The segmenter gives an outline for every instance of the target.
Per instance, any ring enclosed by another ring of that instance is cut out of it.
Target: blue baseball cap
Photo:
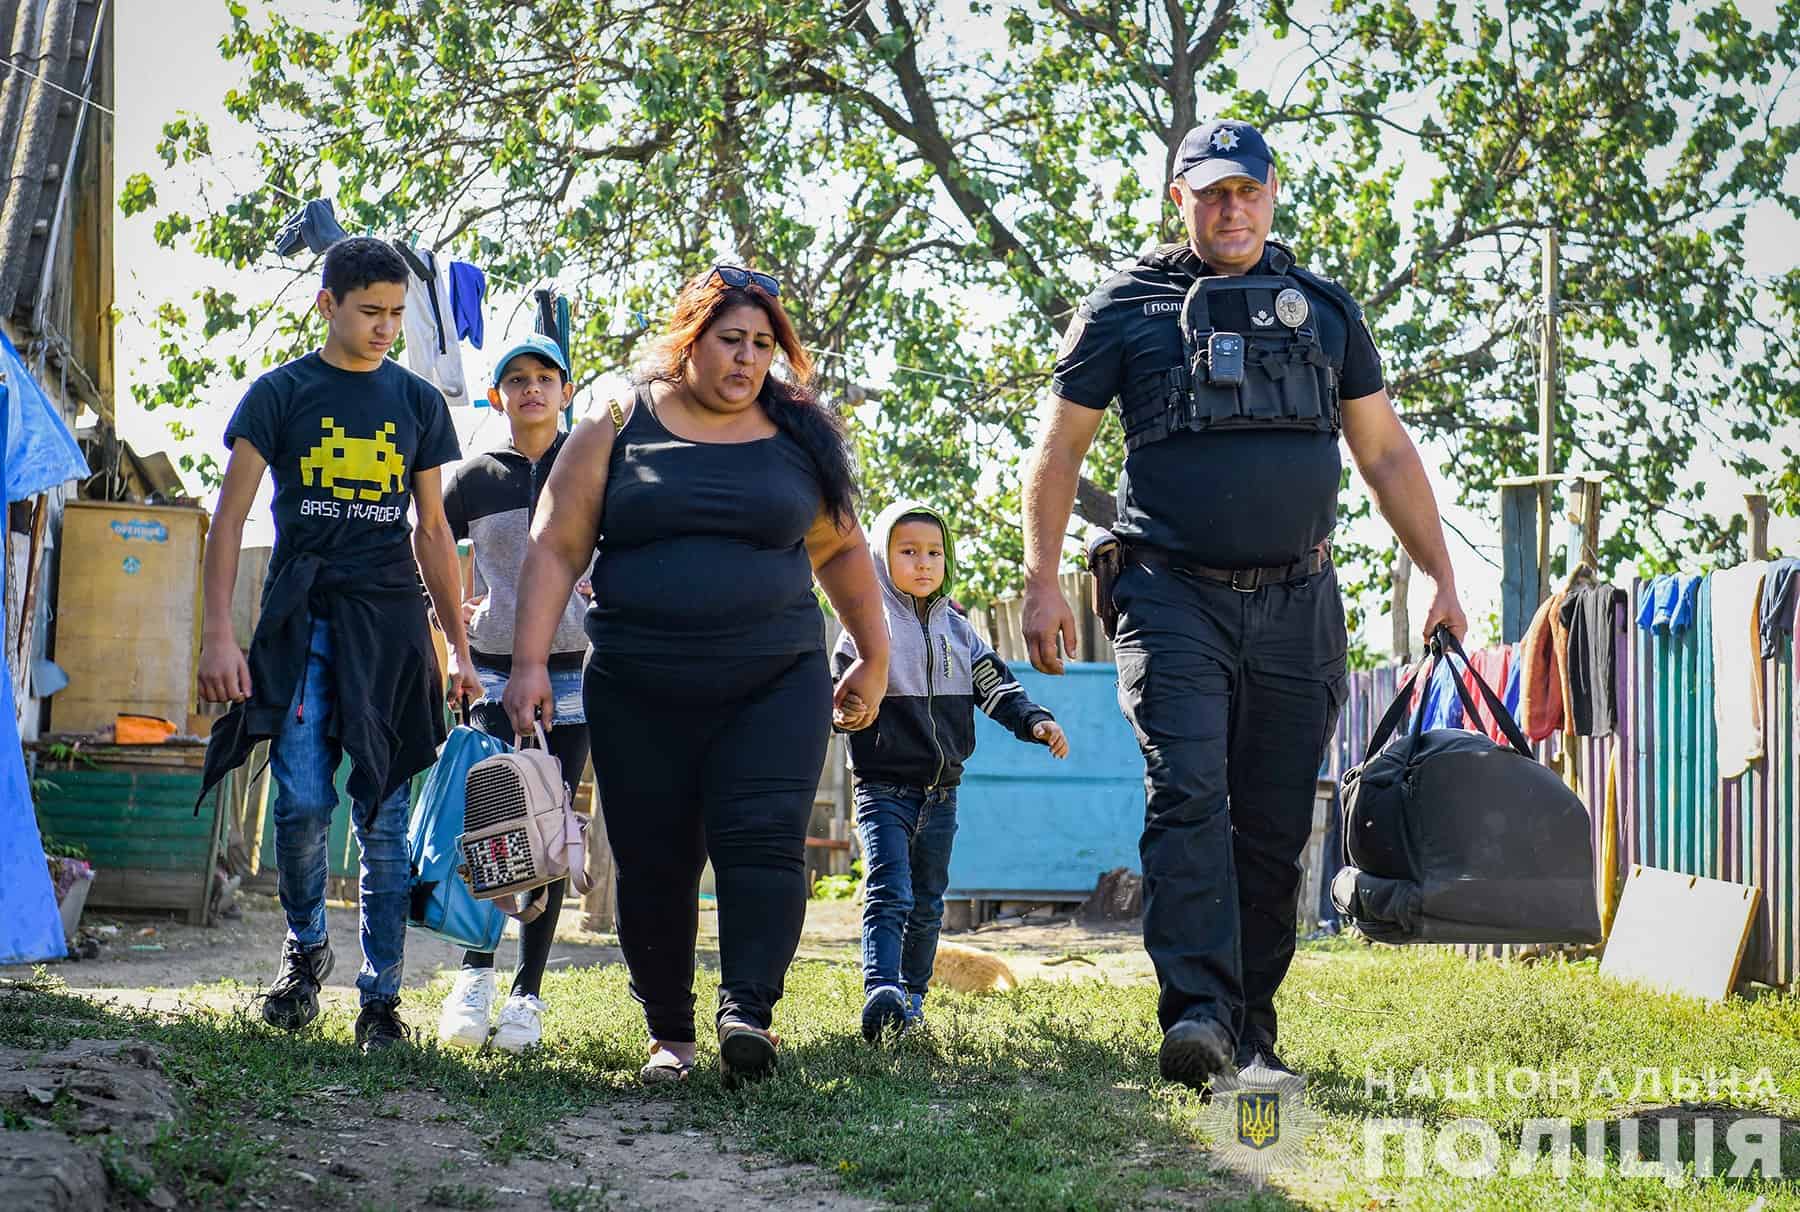
[[[505,369],[512,360],[523,354],[531,354],[559,367],[566,381],[571,377],[568,362],[557,342],[548,336],[535,333],[511,345],[495,362],[492,380],[493,387],[498,388]]]
[[[1260,132],[1247,122],[1219,118],[1197,126],[1186,135],[1179,146],[1174,167],[1174,177],[1183,181],[1192,189],[1203,189],[1227,178],[1242,176],[1266,183],[1273,164],[1273,158]]]

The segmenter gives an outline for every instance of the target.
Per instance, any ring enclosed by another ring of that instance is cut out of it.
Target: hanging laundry
[[[1652,579],[1642,593],[1643,602],[1638,617],[1638,627],[1648,630],[1657,630],[1672,634],[1680,632],[1693,624],[1695,604],[1701,577],[1685,574],[1663,574]]]
[[[1616,606],[1625,599],[1625,593],[1608,583],[1581,585],[1570,591],[1559,612],[1567,635],[1566,652],[1568,699],[1572,711],[1567,726],[1578,736],[1611,736],[1617,725]]]
[[[482,270],[464,261],[452,261],[449,266],[450,296],[456,336],[460,339],[467,339],[476,351],[483,347],[485,325],[484,310],[486,280]]]
[[[1505,734],[1488,705],[1477,682],[1476,674],[1504,701],[1504,691],[1513,672],[1513,648],[1502,645],[1479,650],[1470,655],[1469,671],[1464,675],[1464,683],[1476,710],[1476,718],[1466,725],[1489,736],[1502,744],[1506,743]]]
[[[1564,725],[1564,667],[1566,660],[1558,619],[1564,593],[1557,592],[1545,599],[1536,612],[1521,643],[1521,686],[1517,721],[1528,740],[1541,741]]]
[[[1523,666],[1522,652],[1524,647],[1521,642],[1508,646],[1509,654],[1509,667],[1502,696],[1503,704],[1516,722],[1520,720],[1521,677]],[[1503,731],[1498,736],[1491,732],[1489,737],[1503,743],[1506,739]]]
[[[278,232],[272,248],[281,257],[292,257],[304,247],[316,254],[322,254],[334,243],[345,238],[347,234],[337,221],[332,203],[326,199],[315,199],[305,202],[301,209],[289,218]]]
[[[415,249],[398,240],[393,243],[413,273],[409,276],[403,320],[409,368],[437,386],[452,406],[470,402],[449,300],[448,264],[429,250]]]
[[[1757,560],[1712,574],[1711,581],[1714,706],[1719,775],[1723,779],[1738,777],[1762,756],[1762,697],[1759,631],[1759,600],[1768,563]]]
[[[1429,685],[1424,689],[1423,709],[1424,717],[1422,726],[1425,730],[1464,727],[1464,710],[1454,682],[1463,674],[1453,666],[1457,663],[1455,656],[1448,656],[1436,662]]]
[[[1766,659],[1776,656],[1781,638],[1792,634],[1795,614],[1796,585],[1800,583],[1800,559],[1784,558],[1769,564],[1760,606],[1760,655]]]

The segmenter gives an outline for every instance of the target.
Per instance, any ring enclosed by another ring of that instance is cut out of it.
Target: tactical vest
[[[1176,432],[1255,428],[1337,433],[1342,425],[1336,373],[1319,340],[1315,306],[1292,275],[1282,274],[1200,277],[1187,292],[1180,314],[1184,361],[1164,374],[1145,376],[1127,385],[1121,395],[1121,414],[1128,451],[1158,441]],[[1212,314],[1219,301],[1232,291],[1242,295],[1249,332],[1221,332],[1213,327]]]

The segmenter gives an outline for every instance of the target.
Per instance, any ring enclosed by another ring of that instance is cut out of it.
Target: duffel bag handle
[[[1461,660],[1463,666],[1473,677],[1480,689],[1491,714],[1515,750],[1527,758],[1534,758],[1532,751],[1511,713],[1500,698],[1470,663],[1455,635],[1441,623],[1433,634],[1433,645],[1441,651],[1446,648]],[[1479,721],[1479,716],[1461,677],[1452,679],[1469,719]]]
[[[1459,642],[1445,626],[1440,625],[1433,635],[1428,656],[1398,689],[1394,699],[1372,732],[1364,757],[1364,763],[1372,760],[1384,748],[1409,710],[1414,685],[1428,684],[1439,662],[1454,654],[1474,677],[1493,716],[1515,750],[1526,758],[1535,758],[1530,747],[1504,703],[1471,665]],[[1479,720],[1479,715],[1460,676],[1453,676],[1451,680],[1470,720]],[[1419,711],[1413,717],[1410,730],[1415,736],[1423,731],[1424,704],[1421,700]]]

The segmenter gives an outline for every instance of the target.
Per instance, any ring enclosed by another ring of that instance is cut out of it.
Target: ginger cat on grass
[[[931,978],[932,983],[962,993],[981,993],[1000,992],[1017,988],[1018,980],[1007,963],[998,956],[956,943],[939,941]]]

